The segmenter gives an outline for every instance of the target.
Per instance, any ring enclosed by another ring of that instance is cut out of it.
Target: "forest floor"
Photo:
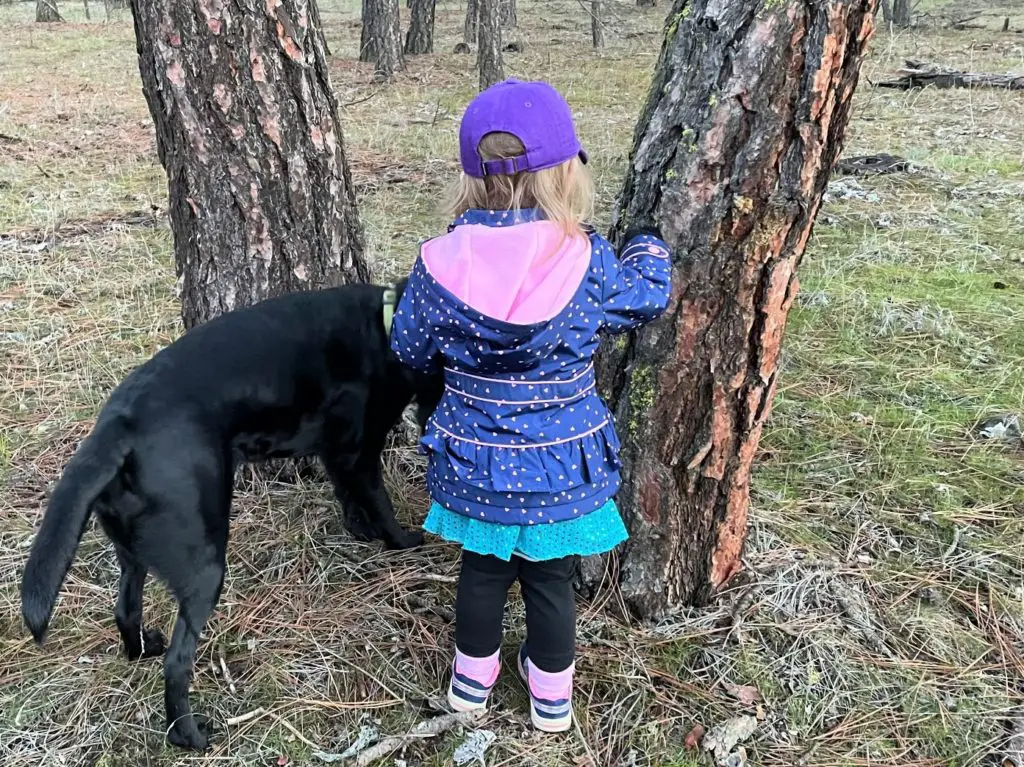
[[[1024,94],[991,90],[895,91],[871,88],[909,57],[979,71],[1024,70],[1024,12],[1018,2],[937,4],[931,1],[915,30],[877,33],[857,98],[846,156],[889,151],[913,161],[910,171],[870,178],[836,177],[804,261],[801,294],[788,329],[783,382],[757,463],[746,583],[707,609],[687,611],[654,626],[625,622],[604,604],[580,606],[576,729],[562,738],[532,733],[512,660],[522,626],[520,602],[511,600],[504,675],[481,727],[496,734],[486,764],[590,767],[677,766],[713,763],[685,746],[688,732],[751,714],[757,726],[744,748],[753,765],[998,765],[1024,733],[1024,245]],[[419,551],[389,554],[347,538],[324,482],[265,483],[238,493],[224,597],[200,647],[192,701],[216,722],[216,746],[208,757],[184,755],[164,746],[160,664],[128,665],[119,654],[112,614],[117,579],[111,548],[92,528],[85,535],[44,649],[36,649],[20,625],[17,581],[45,495],[110,390],[128,371],[179,334],[165,184],[140,86],[130,17],[85,23],[79,4],[61,3],[68,24],[33,25],[31,2],[0,7],[0,504],[0,762],[4,765],[317,765],[316,751],[341,753],[365,726],[394,735],[431,716],[450,661],[456,553],[435,540]],[[437,204],[454,173],[457,119],[476,86],[472,57],[450,54],[461,30],[461,9],[439,4],[437,55],[415,58],[393,86],[375,86],[369,67],[355,63],[358,8],[322,6],[362,217],[381,277],[396,275],[412,261],[418,240],[443,230]],[[608,48],[594,53],[582,4],[520,1],[522,54],[506,54],[507,73],[551,79],[572,102],[599,182],[602,225],[606,224],[657,53],[665,11],[609,2]],[[425,511],[418,456],[397,445],[388,454],[389,480],[404,518],[416,523]],[[453,732],[417,743],[382,765],[447,765],[465,735]],[[147,586],[147,620],[169,632],[174,605],[158,583]],[[975,28],[950,29],[948,21],[968,17],[974,4],[986,11]],[[261,707],[266,714],[226,724]]]

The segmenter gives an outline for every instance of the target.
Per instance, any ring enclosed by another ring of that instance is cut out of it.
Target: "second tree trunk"
[[[680,605],[705,601],[739,571],[746,532],[752,463],[778,381],[782,334],[797,288],[796,273],[834,163],[840,152],[873,18],[874,0],[676,0],[669,17],[659,63],[636,132],[613,236],[631,225],[658,221],[674,252],[673,297],[666,316],[629,338],[604,346],[600,363],[601,380],[622,438],[623,486],[618,497],[631,534],[613,569],[625,602],[636,615],[655,616]],[[604,575],[601,561],[587,561],[583,580],[593,588]]]

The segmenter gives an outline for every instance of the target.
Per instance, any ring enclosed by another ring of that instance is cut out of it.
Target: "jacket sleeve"
[[[617,257],[608,241],[597,236],[595,246],[605,248],[604,269],[604,312],[603,329],[611,333],[621,333],[634,329],[659,317],[668,305],[671,289],[672,260],[669,247],[661,238],[656,229],[628,231]]]
[[[424,267],[418,259],[409,277],[407,284],[395,309],[390,339],[391,348],[400,361],[418,371],[427,373],[437,369],[439,349],[429,331],[427,298],[424,289]]]

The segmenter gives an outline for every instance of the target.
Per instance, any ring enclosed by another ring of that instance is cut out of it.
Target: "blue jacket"
[[[424,371],[443,360],[446,390],[421,442],[429,457],[427,481],[432,498],[447,509],[485,521],[515,525],[542,524],[574,518],[598,509],[617,493],[620,480],[619,443],[610,413],[596,391],[593,358],[601,333],[622,333],[658,317],[666,308],[670,293],[671,261],[667,244],[652,235],[637,235],[623,246],[620,261],[609,242],[599,235],[568,237],[534,211],[471,211],[458,218],[446,235],[424,243],[395,314],[390,344],[400,360]]]

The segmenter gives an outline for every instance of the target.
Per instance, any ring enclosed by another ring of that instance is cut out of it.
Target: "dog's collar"
[[[397,299],[397,295],[395,287],[385,289],[383,296],[383,322],[386,335],[390,336],[391,330],[393,323],[394,316]]]

